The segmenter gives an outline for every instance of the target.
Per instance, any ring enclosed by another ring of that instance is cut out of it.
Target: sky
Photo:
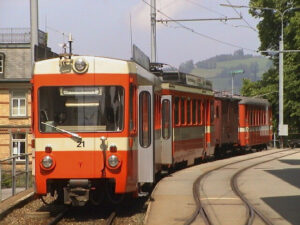
[[[62,53],[61,44],[68,41],[68,34],[72,33],[74,39],[73,48],[73,53],[83,55],[93,55],[124,59],[131,59],[131,41],[150,57],[151,52],[150,41],[150,0],[39,0],[39,29],[48,32],[48,44],[54,52]],[[256,26],[259,21],[251,16],[246,9],[236,9],[221,6],[219,4],[248,5],[249,0],[156,0],[157,19],[167,19],[167,17],[174,19],[195,19],[228,18],[236,18],[242,15],[243,19],[238,20],[218,21],[182,22],[178,24],[173,22],[163,23],[157,23],[157,61],[169,64],[178,67],[181,63],[191,59],[197,62],[221,54],[230,54],[243,47],[245,54],[254,54],[259,46],[259,40]],[[19,28],[30,27],[30,0],[0,0],[0,28]]]

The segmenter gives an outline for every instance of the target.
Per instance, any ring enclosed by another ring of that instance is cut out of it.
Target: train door
[[[162,146],[162,153],[161,158],[162,164],[172,164],[172,144],[173,140],[172,123],[172,96],[170,95],[164,95],[166,96],[162,96],[161,100],[162,118],[161,124],[162,124],[161,128]]]
[[[138,136],[139,140],[138,149],[138,179],[139,183],[150,183],[154,182],[154,139],[153,134],[154,136],[153,105],[153,86],[140,86],[138,89]]]

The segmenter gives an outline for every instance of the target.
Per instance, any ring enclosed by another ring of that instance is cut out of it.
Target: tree
[[[179,67],[179,70],[182,72],[189,73],[195,68],[193,60],[189,60],[184,63],[181,63]]]
[[[297,132],[300,132],[300,65],[300,53],[284,53],[284,122],[288,124],[290,129]],[[281,31],[281,18],[280,13],[269,10],[252,9],[249,10],[254,17],[261,19],[257,27],[259,31],[259,37],[261,42],[259,50],[278,50]],[[278,94],[267,94],[270,92],[272,93],[278,90],[278,55],[271,56],[274,67],[264,74],[262,80],[256,82],[244,81],[244,85],[242,89],[242,94],[253,96],[257,93],[266,94],[264,95],[271,103],[273,108],[275,123],[277,129],[278,109]],[[300,32],[299,28],[300,24],[300,12],[294,10],[285,14],[283,22],[284,30],[284,49],[300,49]],[[300,7],[300,1],[284,0],[250,0],[250,7],[265,7],[274,8],[281,12],[292,7]]]

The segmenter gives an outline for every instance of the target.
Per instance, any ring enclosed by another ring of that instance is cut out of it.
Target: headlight
[[[73,70],[77,73],[84,73],[88,70],[88,66],[87,62],[83,59],[81,58],[77,58],[79,59],[76,59],[73,65]]]
[[[116,155],[112,155],[108,158],[108,162],[109,166],[114,168],[117,167],[120,161]]]
[[[46,167],[44,168],[49,169],[53,164],[53,159],[49,156],[48,155],[46,156],[42,159],[42,163],[43,167]]]

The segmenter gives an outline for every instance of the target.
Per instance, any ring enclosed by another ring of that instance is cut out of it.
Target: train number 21
[[[80,147],[85,147],[85,142],[83,141],[79,141],[76,143],[78,143],[77,147],[82,148]]]

